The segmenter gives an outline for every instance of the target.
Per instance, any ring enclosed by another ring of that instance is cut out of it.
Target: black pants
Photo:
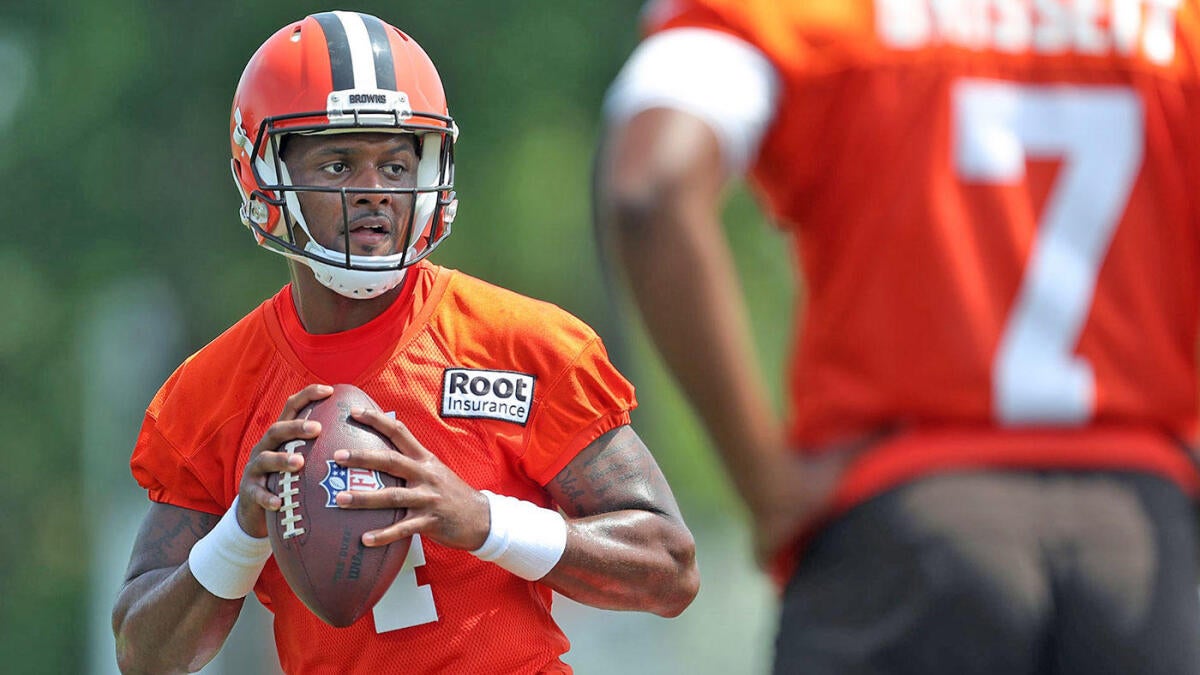
[[[1200,672],[1200,601],[1197,594],[1195,518],[1191,501],[1172,483],[1149,475],[1095,472],[982,472],[946,474],[914,482],[864,503],[825,530],[812,544],[784,593],[774,672],[779,675],[950,674],[1192,675]]]

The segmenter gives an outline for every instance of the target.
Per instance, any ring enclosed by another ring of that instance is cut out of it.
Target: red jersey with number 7
[[[1196,345],[1200,303],[1200,231],[1197,220],[1200,108],[1200,10],[1196,2],[1173,0],[1100,0],[1094,3],[906,0],[667,0],[647,7],[650,32],[686,27],[719,30],[749,42],[769,59],[780,77],[780,101],[752,168],[752,183],[780,226],[793,236],[807,294],[790,368],[790,439],[810,451],[881,430],[896,431],[856,465],[837,496],[841,509],[903,480],[955,466],[1120,468],[1156,472],[1194,491],[1195,474],[1178,443],[1197,432]]]

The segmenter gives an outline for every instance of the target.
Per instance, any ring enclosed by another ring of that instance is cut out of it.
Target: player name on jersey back
[[[1077,54],[1087,56],[1140,56],[1153,63],[1163,65],[1170,63],[1175,55],[1176,18],[1181,0],[876,0],[876,31],[882,43],[894,49],[905,50],[950,46],[974,50],[992,50],[1004,53],[1033,53],[1043,55]]]

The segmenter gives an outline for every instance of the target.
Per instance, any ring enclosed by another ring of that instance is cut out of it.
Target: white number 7
[[[953,92],[954,158],[959,175],[964,181],[984,183],[1022,183],[1026,157],[1062,159],[1062,167],[1041,216],[1018,294],[1001,336],[992,369],[994,413],[1003,424],[1081,424],[1087,422],[1094,409],[1095,385],[1091,363],[1073,352],[1091,306],[1099,272],[1141,164],[1143,151],[1143,107],[1135,91],[1123,86],[1020,85],[1001,81],[969,79],[958,82]]]

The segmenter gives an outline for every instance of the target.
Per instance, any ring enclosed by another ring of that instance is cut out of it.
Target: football
[[[365,532],[385,527],[405,517],[404,509],[343,509],[336,506],[335,495],[344,490],[377,490],[404,484],[402,480],[375,470],[342,467],[331,459],[337,449],[355,448],[396,450],[389,440],[370,427],[350,419],[350,408],[381,409],[364,391],[350,385],[335,385],[333,394],[302,409],[298,418],[319,421],[323,429],[315,440],[298,439],[285,444],[280,451],[303,454],[306,464],[299,472],[281,472],[268,477],[268,488],[284,500],[280,511],[268,514],[268,534],[275,560],[291,588],[315,615],[335,627],[349,626],[369,611],[386,591],[403,564],[411,542],[409,538],[381,547],[365,547],[360,539]]]

